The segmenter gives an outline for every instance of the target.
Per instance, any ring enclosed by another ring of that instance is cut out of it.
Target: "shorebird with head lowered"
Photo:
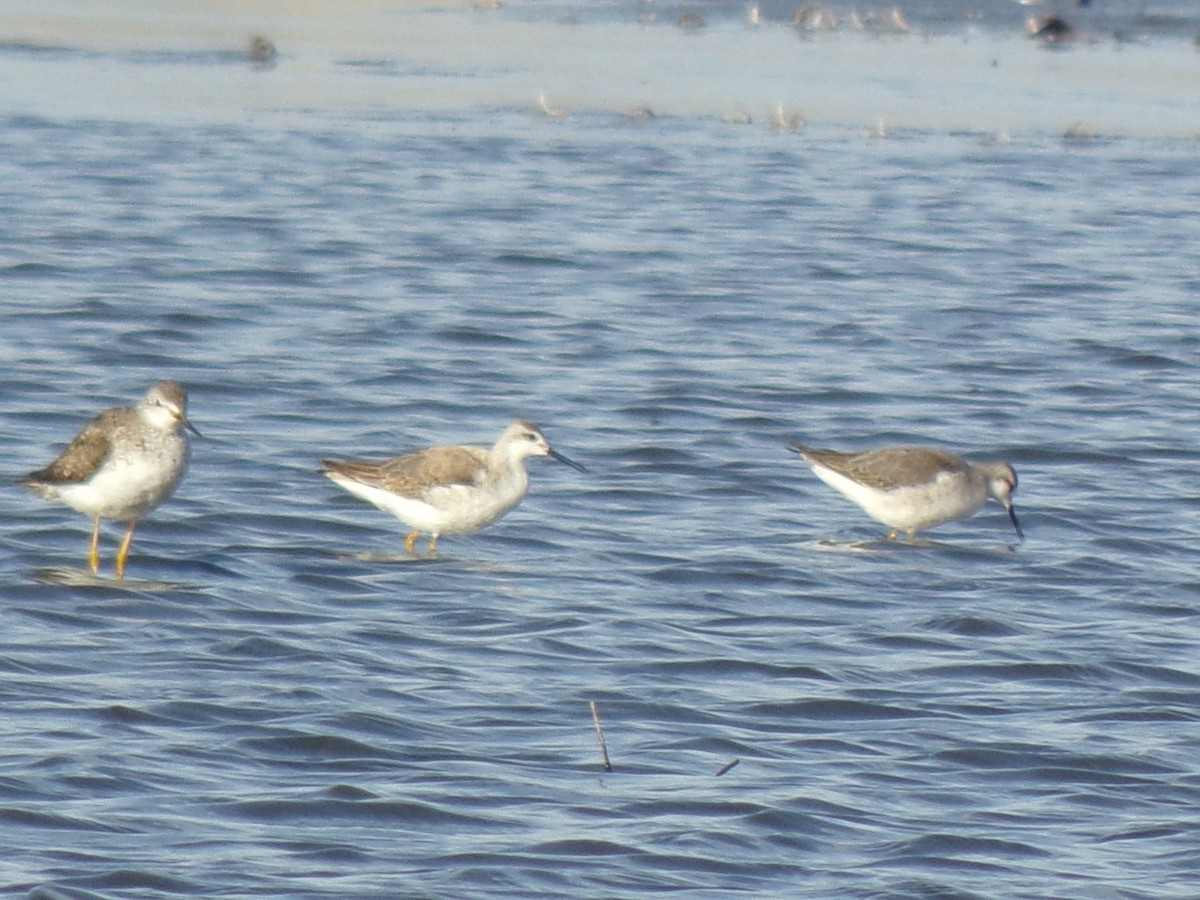
[[[1025,540],[1010,498],[1017,488],[1017,474],[1008,462],[986,462],[971,464],[948,452],[939,449],[919,447],[892,447],[857,453],[814,449],[792,441],[788,446],[810,465],[817,476],[860,507],[872,518],[890,528],[888,540],[894,540],[900,532],[906,532],[911,543],[918,532],[947,522],[971,516],[984,506],[991,496],[1003,505],[1020,540]]]
[[[116,578],[122,580],[136,523],[171,495],[186,472],[189,453],[188,441],[181,427],[200,435],[186,417],[187,392],[175,381],[160,381],[136,405],[105,410],[96,416],[49,466],[18,480],[42,498],[60,501],[94,520],[88,560],[91,573],[98,574],[100,521],[107,518],[129,522],[115,561]]]
[[[518,505],[527,492],[529,480],[524,460],[532,456],[548,456],[581,472],[587,469],[551,448],[538,426],[520,419],[511,423],[491,448],[457,445],[431,447],[381,462],[321,460],[326,476],[352,494],[397,517],[412,529],[405,541],[405,550],[412,555],[420,532],[430,532],[428,554],[434,555],[441,534],[470,533],[490,524]]]

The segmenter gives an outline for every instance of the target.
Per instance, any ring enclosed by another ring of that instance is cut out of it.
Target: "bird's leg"
[[[898,534],[898,529],[892,529],[887,536],[887,541],[896,541]]]
[[[414,554],[415,543],[420,533],[418,530],[414,530],[406,537],[405,544],[406,553]]]
[[[90,570],[93,575],[98,574],[100,564],[99,551],[100,527],[101,520],[98,515],[94,520],[94,525],[90,545],[88,559]]]
[[[121,543],[115,562],[116,578],[119,580],[123,579],[127,558],[137,521],[133,520],[129,524],[128,528]]]
[[[432,534],[427,551],[427,556],[435,556],[438,539],[440,535],[436,532]]]

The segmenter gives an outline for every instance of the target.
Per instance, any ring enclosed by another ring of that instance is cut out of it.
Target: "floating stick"
[[[612,766],[609,757],[603,732],[596,702],[594,700],[590,702],[590,707],[593,720],[600,747],[604,769],[608,772],[612,772]]]
[[[719,777],[722,776],[739,764],[741,758],[735,758],[725,764],[715,773],[715,777]]]

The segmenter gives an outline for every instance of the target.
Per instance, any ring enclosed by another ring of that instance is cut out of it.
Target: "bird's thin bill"
[[[186,418],[182,418],[181,422],[183,426],[194,434],[199,437],[203,437],[200,431]]]
[[[550,457],[575,469],[580,472],[586,473],[588,470],[582,465],[572,460],[564,455],[551,449],[548,454]]]
[[[1013,526],[1019,538],[1023,542],[1025,539],[1021,527],[1019,523],[1013,506],[1009,505],[1007,508],[1008,515]]]

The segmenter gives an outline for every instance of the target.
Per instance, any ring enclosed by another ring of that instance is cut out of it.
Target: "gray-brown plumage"
[[[486,473],[488,462],[488,450],[467,446],[445,446],[425,449],[379,463],[355,460],[338,461],[322,460],[323,465],[330,476],[337,475],[368,485],[380,488],[398,496],[420,499],[432,487],[451,485],[475,485],[481,474]]]
[[[793,445],[794,450],[801,453],[807,461],[838,473],[868,487],[886,490],[901,486],[931,482],[942,473],[965,473],[969,464],[953,454],[936,448],[895,447],[856,453],[846,453],[837,451],[816,449]]]
[[[187,392],[175,381],[158,382],[136,405],[105,410],[92,419],[60,455],[47,466],[17,481],[44,499],[60,501],[93,519],[93,531],[88,560],[93,575],[99,571],[99,533],[101,519],[112,518],[129,522],[115,561],[117,579],[122,578],[136,522],[170,496],[186,471],[189,445],[180,427],[196,431],[186,417]]]
[[[793,442],[788,448],[808,462],[817,476],[858,505],[874,519],[890,527],[889,539],[894,539],[899,531],[906,531],[912,541],[918,531],[975,514],[992,496],[1003,505],[1019,538],[1024,538],[1010,498],[1017,488],[1017,475],[1007,462],[988,462],[971,464],[944,450],[920,447],[892,447],[857,453],[813,449]]]
[[[528,476],[524,461],[531,455],[546,455],[582,471],[583,467],[551,449],[537,426],[525,420],[511,423],[491,449],[458,445],[432,447],[381,462],[321,460],[326,475],[345,490],[394,515],[413,529],[405,540],[406,551],[413,554],[416,540],[422,531],[430,532],[429,553],[434,553],[441,533],[466,533],[486,526],[517,505],[528,490]]]
[[[35,493],[47,499],[54,499],[56,486],[86,481],[103,463],[112,451],[114,434],[129,423],[133,414],[132,408],[115,408],[104,411],[93,418],[59,456],[46,467],[25,477],[17,482],[29,486]]]

